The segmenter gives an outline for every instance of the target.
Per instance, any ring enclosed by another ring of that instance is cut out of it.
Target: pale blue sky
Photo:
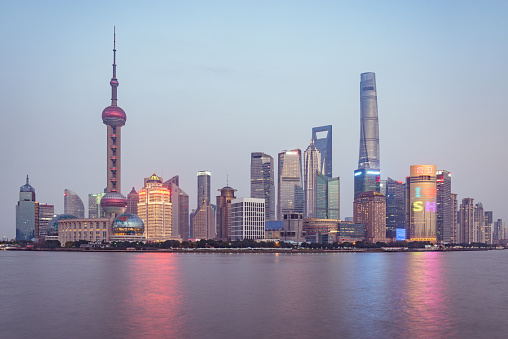
[[[122,193],[127,194],[133,186],[139,191],[144,178],[155,172],[167,179],[179,173],[182,189],[190,195],[192,209],[196,203],[196,171],[211,170],[213,195],[226,184],[226,174],[239,197],[250,195],[249,177],[250,153],[259,150],[275,157],[283,149],[307,148],[313,126],[332,124],[334,137],[333,174],[341,177],[342,218],[352,216],[353,172],[357,167],[359,132],[359,84],[361,72],[375,72],[377,78],[382,176],[404,181],[412,164],[427,163],[453,172],[452,189],[460,198],[473,197],[498,218],[508,219],[503,198],[507,185],[501,174],[508,167],[506,126],[508,6],[506,1],[361,1],[186,1],[134,2],[5,1],[0,4],[0,65],[0,131],[1,181],[5,191],[0,198],[0,236],[15,236],[15,210],[19,189],[28,173],[39,202],[55,204],[57,214],[63,212],[63,189],[68,188],[79,194],[87,206],[87,194],[102,191],[106,184],[106,129],[101,120],[101,112],[110,102],[113,24],[117,27],[118,100],[128,117],[122,131],[123,155]]]

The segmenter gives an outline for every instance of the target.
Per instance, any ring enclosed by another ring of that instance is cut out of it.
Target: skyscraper
[[[318,172],[322,172],[321,163],[321,153],[315,145],[312,138],[310,144],[304,153],[304,202],[305,206],[304,211],[304,218],[316,218],[316,176]]]
[[[168,188],[170,192],[171,201],[172,205],[172,236],[180,238],[184,240],[188,240],[189,236],[189,197],[179,186],[179,176],[177,175],[164,182],[164,187]]]
[[[315,193],[314,197],[315,201],[315,213],[313,218],[324,219],[331,219],[340,220],[340,177],[331,178],[317,171],[315,175]]]
[[[475,205],[474,212],[474,242],[485,243],[485,217],[484,213],[483,204],[480,202]]]
[[[392,238],[396,237],[397,229],[406,229],[406,209],[405,186],[403,182],[394,180],[388,177],[386,184],[386,219],[387,237]]]
[[[36,208],[37,208],[35,189],[29,184],[29,179],[27,174],[26,184],[20,187],[19,200],[16,207],[16,240],[30,240],[36,236],[35,232],[38,221]]]
[[[427,241],[435,243],[437,241],[436,224],[436,166],[432,165],[414,165],[410,167],[410,175],[407,179],[406,187],[407,193],[407,232],[408,238],[412,241]]]
[[[123,109],[117,106],[117,89],[119,83],[116,77],[116,35],[114,32],[113,67],[113,75],[110,84],[112,91],[111,105],[105,108],[102,113],[102,117],[103,123],[107,125],[107,181],[106,194],[101,200],[101,206],[107,215],[113,218],[125,212],[127,205],[126,198],[121,193],[121,127],[125,125],[126,119],[126,115]]]
[[[260,152],[253,152],[251,155],[251,198],[265,199],[265,211],[266,221],[271,221],[276,220],[275,213],[275,201],[276,197],[274,179],[274,160],[270,155]]]
[[[91,218],[104,218],[106,217],[106,213],[104,212],[100,206],[100,203],[105,193],[99,193],[95,194],[89,194],[88,197],[88,217]]]
[[[145,229],[145,236],[147,240],[163,241],[171,238],[172,232],[172,205],[170,201],[170,192],[167,188],[163,186],[162,178],[154,174],[146,180],[145,187],[139,192],[138,215],[143,221]]]
[[[485,243],[488,244],[493,244],[492,238],[493,234],[493,211],[485,211],[484,213],[485,219],[484,223],[485,235]]]
[[[197,174],[197,210],[199,210],[204,201],[206,204],[211,202],[210,198],[211,198],[211,171],[199,171]]]
[[[299,213],[303,214],[304,204],[304,194],[302,184],[302,168],[301,149],[295,149],[288,151],[284,151],[278,154],[278,193],[277,216],[278,220],[282,220],[283,214]]]
[[[374,72],[361,73],[360,94],[360,140],[358,170],[354,172],[355,199],[361,192],[372,191],[379,192],[380,170],[379,135],[378,117],[377,96],[376,82]]]
[[[321,158],[320,171],[330,178],[332,177],[332,125],[326,125],[312,128],[312,138],[315,145],[321,154]]]
[[[505,233],[505,223],[502,219],[498,219],[498,220],[494,222],[493,237],[493,243],[496,244],[500,244],[500,241],[504,239],[508,238]]]
[[[436,223],[437,241],[442,242],[449,243],[451,242],[452,218],[453,207],[452,203],[451,182],[451,173],[445,170],[439,170],[436,172],[437,184],[436,209]]]
[[[220,196],[216,196],[217,206],[216,224],[217,234],[217,239],[224,241],[231,241],[231,219],[231,207],[232,201],[236,198],[233,193],[237,190],[225,185],[220,191]],[[264,202],[265,200],[263,197],[262,199]]]
[[[451,193],[451,198],[452,220],[451,223],[452,226],[451,231],[451,237],[450,242],[455,244],[459,243],[460,234],[459,233],[459,208],[457,194]]]
[[[475,242],[474,221],[474,198],[463,198],[460,206],[459,213],[459,235],[457,243],[464,243],[469,244]]]
[[[360,193],[354,202],[353,213],[354,211],[354,222],[358,224],[364,224],[366,229],[365,234],[365,239],[371,243],[384,242],[386,239],[386,197],[378,192],[370,191]]]
[[[85,212],[84,205],[80,197],[74,192],[68,189],[64,189],[64,214],[68,214],[76,216],[78,218],[85,218]]]

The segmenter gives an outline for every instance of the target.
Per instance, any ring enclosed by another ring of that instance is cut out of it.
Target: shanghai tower
[[[375,73],[371,72],[361,73],[360,92],[360,139],[358,168],[354,173],[354,195],[355,199],[360,193],[370,191],[380,192],[380,166],[379,143],[378,109],[377,104],[377,91],[376,86]]]

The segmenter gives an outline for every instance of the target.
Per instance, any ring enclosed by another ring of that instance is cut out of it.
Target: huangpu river
[[[478,252],[360,253],[273,254],[269,253],[233,254],[181,253],[133,253],[0,251],[0,337],[5,338],[249,338],[508,338],[508,249]]]

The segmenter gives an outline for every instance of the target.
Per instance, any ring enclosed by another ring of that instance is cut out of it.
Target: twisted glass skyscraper
[[[380,172],[379,135],[377,97],[377,93],[375,77],[375,72],[361,73],[360,94],[360,140],[358,170],[354,172],[355,190],[355,199],[361,192],[372,191],[379,192]]]

